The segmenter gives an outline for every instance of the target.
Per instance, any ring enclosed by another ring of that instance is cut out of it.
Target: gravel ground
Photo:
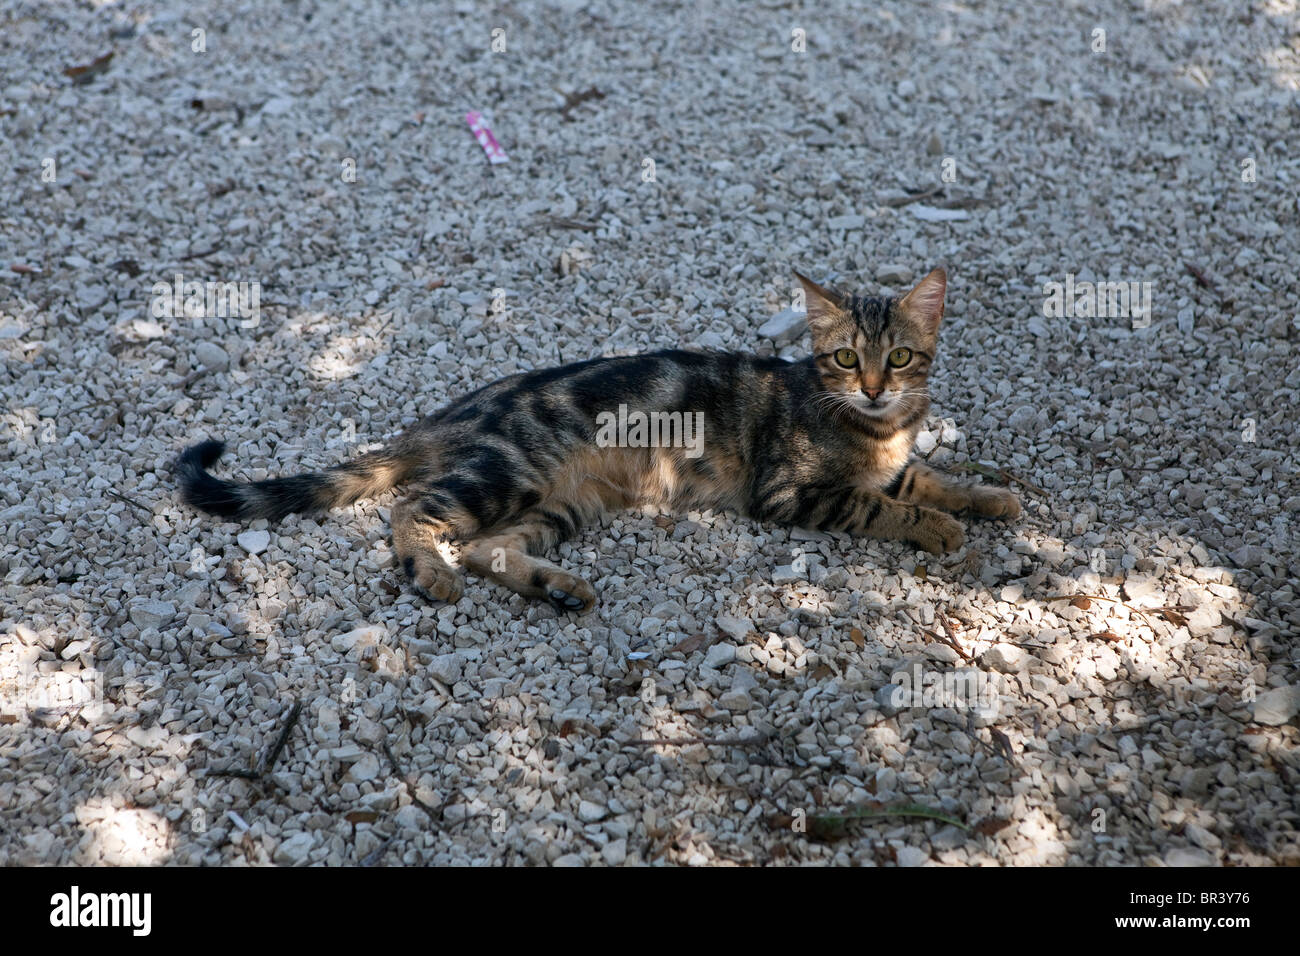
[[[1299,290],[1296,282],[1300,17],[1289,2],[1061,2],[1045,17],[1015,2],[843,4],[671,4],[284,2],[70,4],[9,0],[0,9],[3,204],[0,208],[3,496],[0,531],[0,863],[1254,864],[1299,864],[1295,554]],[[973,463],[1018,482],[1027,513],[1018,524],[971,524],[967,547],[940,562],[893,544],[770,528],[724,514],[626,514],[562,547],[562,564],[588,569],[601,603],[583,618],[562,617],[473,578],[458,605],[434,606],[406,590],[390,565],[389,495],[321,519],[238,527],[179,505],[167,464],[186,443],[213,435],[232,443],[223,473],[253,478],[329,464],[381,442],[449,398],[518,369],[677,344],[802,354],[808,339],[785,329],[794,266],[862,291],[897,290],[938,263],[950,269],[950,305],[922,450],[942,466]],[[180,272],[186,280],[260,283],[260,319],[155,316],[151,292]],[[1151,319],[1045,315],[1045,282],[1150,282]],[[899,704],[900,673],[936,681],[973,668],[991,694],[978,712],[935,694]],[[484,110],[510,161],[491,166],[464,122],[467,110]],[[112,49],[107,68],[64,76]]]

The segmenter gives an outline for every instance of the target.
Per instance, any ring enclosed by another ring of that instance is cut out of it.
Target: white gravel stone
[[[308,856],[314,845],[314,836],[308,832],[299,832],[283,840],[276,848],[273,857],[274,863],[286,865],[300,865],[306,862]]]
[[[1196,608],[1185,616],[1187,629],[1193,637],[1204,637],[1209,635],[1220,625],[1221,615],[1217,609],[1209,606],[1202,606]]]
[[[345,653],[359,647],[375,646],[386,638],[386,630],[382,627],[375,625],[370,625],[332,636],[329,644],[337,651]]]
[[[459,654],[454,653],[435,656],[429,660],[426,666],[426,670],[430,676],[447,685],[454,685],[460,678],[463,671],[463,662]]]
[[[770,317],[757,331],[760,336],[774,340],[779,345],[788,344],[795,341],[803,334],[807,327],[807,321],[806,314],[801,311],[785,310]]]
[[[619,866],[623,864],[627,857],[627,843],[626,839],[619,839],[611,841],[601,849],[601,855],[607,865],[612,866]]]
[[[1300,710],[1300,686],[1288,686],[1264,691],[1258,694],[1252,706],[1252,717],[1255,722],[1270,726],[1277,726],[1288,723]]]
[[[1028,656],[1022,648],[1010,644],[1000,643],[992,646],[981,655],[980,662],[984,666],[1003,673],[1014,673],[1023,669],[1027,661]]]
[[[915,867],[924,866],[930,859],[929,853],[922,849],[910,846],[898,847],[896,853],[898,867]]]
[[[727,614],[721,614],[714,620],[720,631],[737,641],[744,641],[753,630],[752,626],[749,621],[743,620]]]
[[[1214,866],[1217,862],[1216,858],[1210,853],[1202,849],[1191,847],[1176,847],[1170,849],[1164,856],[1165,866],[1174,867],[1203,867]]]
[[[780,585],[790,584],[806,580],[806,572],[801,572],[791,565],[783,565],[775,568],[772,573],[772,583]]]
[[[270,543],[270,533],[265,530],[249,530],[238,533],[236,541],[249,555],[256,555],[266,551]]]
[[[351,766],[348,772],[348,777],[352,780],[358,782],[364,782],[376,779],[380,772],[380,766],[378,758],[372,753],[366,753],[362,754]]]
[[[911,282],[914,274],[911,269],[904,265],[893,263],[878,265],[876,272],[876,281],[884,285],[899,285]]]
[[[222,348],[214,343],[204,341],[198,343],[195,347],[195,355],[200,365],[216,371],[224,371],[229,367],[230,361],[229,354]]]
[[[143,600],[137,602],[133,602],[130,609],[130,617],[133,623],[142,628],[148,627],[159,628],[168,623],[176,616],[177,610],[174,603],[165,601]]]
[[[736,647],[730,643],[720,642],[710,646],[706,653],[704,662],[706,666],[717,669],[733,662],[736,658]]]

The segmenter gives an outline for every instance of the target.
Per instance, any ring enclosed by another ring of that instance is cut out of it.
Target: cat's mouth
[[[850,401],[855,409],[866,416],[876,418],[884,417],[894,409],[897,397],[892,395],[882,395],[875,399],[871,399],[859,393],[850,396]]]

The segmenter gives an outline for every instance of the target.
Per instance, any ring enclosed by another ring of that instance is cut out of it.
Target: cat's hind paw
[[[593,607],[596,599],[594,588],[586,581],[566,572],[554,571],[549,573],[545,586],[545,598],[561,613],[582,613]]]
[[[1020,515],[1021,509],[1018,497],[1008,489],[995,487],[978,486],[971,489],[971,504],[969,510],[975,514],[986,517],[1014,519]]]

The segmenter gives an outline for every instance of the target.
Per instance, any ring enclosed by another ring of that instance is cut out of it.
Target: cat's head
[[[927,376],[936,352],[939,325],[943,314],[947,275],[938,267],[927,275],[906,295],[894,298],[845,295],[822,287],[796,272],[805,292],[807,317],[814,344],[814,360],[827,391],[840,398],[834,405],[851,410],[881,425],[906,419],[927,404]]]

